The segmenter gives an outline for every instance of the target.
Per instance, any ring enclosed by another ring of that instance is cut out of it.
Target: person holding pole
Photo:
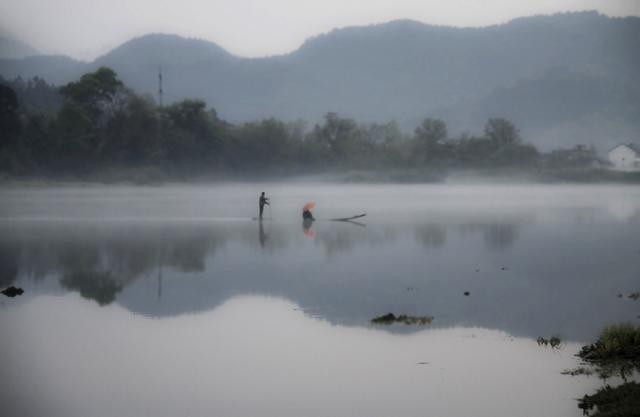
[[[265,204],[266,205],[270,205],[269,202],[269,197],[268,199],[265,195],[265,192],[262,192],[259,198],[259,217],[260,221],[263,217],[263,212]]]

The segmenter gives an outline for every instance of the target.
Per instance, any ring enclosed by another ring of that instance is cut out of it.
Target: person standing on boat
[[[263,218],[263,214],[264,206],[266,205],[270,205],[269,202],[269,197],[268,199],[265,195],[265,192],[262,192],[259,198],[259,219],[261,219]]]

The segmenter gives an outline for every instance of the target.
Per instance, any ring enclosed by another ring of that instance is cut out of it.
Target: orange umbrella
[[[316,205],[316,203],[314,202],[307,202],[303,207],[303,212],[306,211],[307,211],[315,207]]]

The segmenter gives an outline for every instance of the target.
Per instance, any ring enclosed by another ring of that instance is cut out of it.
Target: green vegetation
[[[80,294],[83,298],[95,300],[101,307],[109,304],[115,300],[116,296],[123,288],[112,275],[110,271],[94,271],[96,270],[85,271],[79,270],[66,275],[60,281],[63,286],[70,289],[78,290]]]
[[[620,324],[606,327],[602,332],[595,344],[588,345],[583,347],[578,355],[583,359],[590,362],[596,362],[617,360],[628,361],[640,361],[640,327],[632,324]]]
[[[557,336],[552,336],[551,338],[547,339],[543,337],[538,337],[537,342],[538,346],[549,346],[552,348],[559,348],[561,344],[561,339]]]
[[[425,118],[412,135],[402,133],[396,123],[360,125],[351,119],[328,113],[322,122],[308,130],[303,122],[287,123],[274,119],[242,124],[231,124],[221,119],[200,100],[184,100],[160,108],[151,98],[138,95],[126,87],[111,69],[103,67],[58,89],[49,86],[40,79],[0,83],[0,178],[55,178],[59,180],[90,180],[108,182],[152,183],[165,180],[249,178],[337,172],[346,181],[365,181],[430,182],[441,181],[454,171],[469,174],[546,181],[560,180],[583,181],[617,180],[622,181],[640,181],[640,176],[592,169],[597,160],[595,149],[582,146],[542,154],[533,146],[523,143],[517,128],[505,118],[488,119],[482,135],[465,134],[458,137],[449,137],[446,124],[442,120]]]
[[[596,394],[590,395],[585,395],[579,402],[578,406],[586,414],[595,408],[596,412],[590,416],[597,417],[629,417],[640,416],[640,384],[633,382],[629,382],[614,388],[608,385],[598,390]]]
[[[593,374],[595,372],[590,368],[581,366],[573,369],[566,369],[560,373],[563,375],[577,376],[582,375],[589,376]]]
[[[402,323],[406,325],[426,325],[431,323],[435,319],[431,316],[414,316],[402,315],[396,316],[392,313],[388,313],[388,314],[381,316],[375,318],[370,321],[374,324],[385,325],[390,325],[396,323]]]
[[[601,379],[607,379],[613,376],[619,376],[625,383],[614,387],[607,385],[600,389],[594,395],[585,395],[579,402],[578,406],[586,415],[593,411],[591,415],[595,417],[640,416],[640,384],[627,380],[640,370],[640,327],[632,324],[619,324],[606,327],[594,344],[584,346],[578,354],[591,368],[581,367],[571,370],[567,370],[562,373],[570,376],[583,375],[590,375],[595,372]]]

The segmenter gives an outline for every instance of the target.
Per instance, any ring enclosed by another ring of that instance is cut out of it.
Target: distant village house
[[[620,144],[609,151],[608,158],[612,165],[612,169],[620,171],[640,171],[640,147],[633,144]]]

